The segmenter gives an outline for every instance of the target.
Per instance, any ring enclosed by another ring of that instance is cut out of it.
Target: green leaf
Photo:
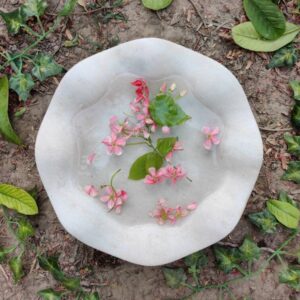
[[[0,132],[3,137],[7,140],[18,145],[22,143],[20,139],[14,131],[10,123],[10,121],[8,115],[8,81],[7,76],[3,76],[0,80]]]
[[[27,192],[20,188],[11,185],[5,184],[0,184],[0,205],[3,205],[11,209],[13,209],[22,214],[27,215],[34,215],[38,213],[38,208],[36,202]]]
[[[70,290],[75,291],[73,290],[78,290],[80,287],[80,280],[79,278],[71,277],[64,276],[63,278],[57,279],[58,280],[62,283],[64,287]]]
[[[264,232],[267,233],[272,233],[276,232],[276,227],[278,223],[275,218],[269,211],[265,209],[261,212],[249,214],[248,216],[251,222]]]
[[[1,11],[0,10],[0,14],[6,24],[7,28],[9,33],[13,34],[17,34],[22,26],[26,21],[26,16],[23,10],[23,8],[22,6],[17,9],[11,12],[6,13]]]
[[[298,206],[297,207],[297,202],[295,201],[290,197],[289,196],[287,193],[288,192],[282,191],[280,191],[279,196],[279,201],[286,202],[291,204],[295,207],[297,208]]]
[[[284,174],[283,173],[282,179],[284,180],[293,181],[297,183],[300,183],[300,161],[292,161],[288,163],[288,168]]]
[[[21,219],[18,223],[18,228],[16,232],[17,236],[20,240],[24,241],[28,238],[34,235],[35,234],[35,230],[34,229],[29,221],[25,219]]]
[[[287,151],[292,154],[298,156],[300,156],[300,136],[294,136],[287,133],[284,134],[284,139],[287,145]]]
[[[33,77],[34,76],[41,81],[43,81],[47,78],[59,74],[63,71],[63,67],[56,63],[54,59],[51,56],[41,53],[40,52],[34,60],[35,67],[32,70]]]
[[[22,258],[20,254],[19,256],[11,258],[9,262],[9,266],[13,274],[14,280],[16,284],[24,275],[22,262]]]
[[[287,269],[279,273],[279,282],[282,283],[288,284],[291,287],[297,290],[298,291],[300,291],[300,269],[298,268],[292,268],[288,267]]]
[[[100,296],[99,296],[98,292],[92,292],[94,293],[85,294],[83,298],[83,300],[100,300]]]
[[[47,288],[49,289],[45,289],[40,291],[39,290],[37,294],[44,300],[61,300],[64,293],[63,291],[56,291],[51,288]]]
[[[157,141],[156,149],[158,150],[160,154],[164,157],[170,152],[171,152],[177,140],[177,138],[175,137],[169,137],[165,138],[159,138]]]
[[[291,113],[291,122],[292,124],[296,129],[300,129],[300,103],[299,105],[297,101],[296,104],[295,104]]]
[[[12,75],[10,78],[9,82],[10,88],[14,90],[19,96],[21,100],[26,101],[32,88],[34,87],[34,82],[31,75],[27,73],[23,74],[24,73],[17,73],[19,74]]]
[[[270,62],[267,66],[268,69],[278,67],[284,67],[282,66],[290,67],[294,66],[297,61],[298,57],[297,50],[294,46],[290,45],[288,46],[287,46],[278,50],[273,56]]]
[[[59,12],[58,15],[61,16],[68,16],[72,13],[75,8],[78,1],[79,0],[66,0],[66,1],[63,7]]]
[[[294,80],[289,83],[292,89],[294,94],[293,96],[295,100],[300,101],[300,81]]]
[[[283,14],[276,5],[269,0],[243,0],[244,8],[249,19],[252,22],[253,26],[259,35],[268,40],[273,40],[277,39],[282,36],[285,31],[286,27],[285,19]]]
[[[9,248],[4,248],[0,246],[0,263],[4,261],[9,253],[11,253],[14,249],[15,251],[15,247],[14,246]]]
[[[167,285],[171,288],[176,288],[180,287],[183,282],[184,284],[187,278],[187,277],[183,269],[182,268],[174,269],[167,268],[163,268],[163,272],[166,282]]]
[[[161,94],[157,95],[155,99],[151,101],[149,107],[151,116],[155,123],[161,126],[168,126],[170,127],[182,124],[191,118],[190,116],[186,115],[184,111],[181,108],[175,101],[171,94],[167,93],[168,94]]]
[[[284,33],[281,37],[277,39],[272,41],[263,39],[256,31],[251,22],[245,22],[240,24],[233,27],[232,30],[232,36],[235,43],[241,47],[252,51],[265,52],[272,52],[277,50],[281,48],[291,42],[296,37],[300,30],[300,26],[290,23],[286,22],[286,29]]]
[[[165,8],[169,6],[173,1],[174,0],[142,0],[143,5],[147,8],[148,8],[152,10],[160,10]]]
[[[242,245],[239,248],[241,255],[241,259],[244,260],[249,261],[253,261],[260,258],[260,249],[253,240],[249,238],[245,238]]]
[[[27,17],[36,16],[41,16],[44,14],[46,7],[47,9],[47,4],[46,0],[26,0],[23,6],[24,12]]]
[[[148,171],[150,167],[154,167],[158,169],[162,166],[163,162],[163,161],[162,157],[155,152],[150,152],[143,155],[136,159],[136,160],[132,165],[129,172],[129,177],[127,178],[134,180],[139,180],[145,178],[145,177],[148,173]]]
[[[202,251],[198,251],[184,258],[184,261],[185,265],[189,267],[187,271],[191,274],[195,274],[199,273],[201,268],[205,266],[208,262],[208,258],[207,257]]]
[[[299,209],[295,207],[291,204],[287,202],[283,202],[278,200],[268,200],[267,203],[267,209],[268,209],[270,213],[272,213],[279,222],[289,228],[295,229],[299,226],[298,225],[300,218],[300,213]]]
[[[218,267],[226,273],[230,272],[233,269],[237,267],[240,260],[239,252],[237,249],[231,248],[233,249],[225,248],[220,246],[217,246],[213,247],[214,252],[218,265]]]

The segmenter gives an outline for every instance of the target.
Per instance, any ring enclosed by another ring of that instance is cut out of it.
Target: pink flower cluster
[[[178,204],[175,208],[169,207],[167,205],[167,201],[163,198],[161,198],[158,202],[156,207],[153,211],[149,213],[149,216],[157,219],[157,223],[161,225],[165,224],[166,222],[170,222],[170,224],[175,224],[177,220],[187,216],[189,213],[197,208],[197,203],[193,202],[185,207],[179,206]]]
[[[167,179],[171,180],[171,182],[175,184],[177,181],[185,177],[187,175],[186,174],[180,165],[175,166],[169,165],[165,166],[167,167],[163,167],[157,170],[153,167],[149,168],[148,172],[150,173],[145,177],[144,182],[147,184],[151,185],[155,184],[160,183]]]
[[[125,203],[128,198],[127,192],[121,189],[116,190],[111,186],[106,186],[105,190],[105,194],[100,197],[100,200],[106,204],[109,211],[115,209],[115,211],[118,215],[121,211],[122,205]],[[84,189],[87,195],[91,196],[92,197],[96,197],[100,194],[99,193],[98,189],[92,185],[86,185]]]

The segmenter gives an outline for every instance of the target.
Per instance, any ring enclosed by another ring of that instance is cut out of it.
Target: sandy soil
[[[228,37],[228,29],[244,18],[240,0],[211,0],[193,1],[200,15],[189,0],[175,0],[168,9],[155,13],[143,8],[139,0],[131,0],[118,10],[126,16],[127,21],[113,21],[103,24],[103,11],[96,12],[90,16],[82,14],[82,8],[78,7],[75,14],[54,34],[40,46],[44,51],[54,54],[56,59],[67,69],[87,56],[112,46],[119,41],[121,43],[142,37],[159,37],[178,43],[208,56],[223,64],[234,73],[244,88],[263,137],[265,154],[264,164],[256,185],[250,198],[244,215],[235,229],[225,240],[234,243],[240,243],[245,234],[251,234],[260,245],[273,248],[287,236],[283,230],[272,236],[262,236],[246,219],[247,214],[261,209],[268,197],[275,196],[280,189],[293,193],[295,198],[299,200],[299,188],[291,183],[279,181],[286,163],[282,158],[285,151],[282,128],[290,128],[289,113],[293,103],[288,85],[289,80],[299,78],[300,66],[291,69],[269,70],[265,68],[270,56],[263,54],[256,54],[240,49]],[[27,112],[20,118],[13,120],[14,127],[26,144],[26,148],[19,148],[0,139],[0,182],[10,183],[28,189],[37,186],[40,214],[32,219],[37,231],[34,241],[43,251],[57,252],[61,253],[60,261],[63,268],[69,275],[80,275],[87,290],[98,290],[103,299],[132,300],[179,299],[190,292],[184,288],[173,290],[167,287],[160,267],[143,267],[131,264],[92,249],[79,242],[66,233],[58,221],[41,183],[34,160],[34,152],[35,138],[39,127],[60,77],[37,86],[29,100]],[[25,266],[26,275],[19,285],[14,285],[7,266],[3,266],[5,274],[0,271],[0,299],[29,300],[38,298],[36,292],[41,289],[57,285],[49,274],[41,270],[31,256],[27,254]],[[260,277],[231,286],[236,299],[270,300],[300,299],[300,295],[285,285],[278,283],[279,264],[273,261],[268,269]],[[200,278],[202,282],[221,282],[225,275],[215,268],[211,249],[205,251],[210,256],[210,263],[203,271]],[[28,42],[22,37],[7,39],[4,23],[0,23],[0,43],[11,51],[24,46]],[[65,32],[67,27],[73,35],[79,34],[86,43],[79,47],[69,48],[63,47],[63,43],[67,38]],[[219,291],[212,290],[196,294],[192,299],[219,299]],[[21,1],[15,0],[0,0],[0,6],[7,10],[17,7]],[[0,231],[0,244],[6,244],[10,238],[1,222]],[[56,6],[61,4],[59,0],[50,0],[48,12],[55,11]],[[19,104],[15,95],[11,95],[11,112],[17,109]],[[183,262],[177,261],[171,266],[181,266]],[[291,247],[295,247],[300,241],[299,237]],[[44,20],[51,18],[48,14]]]

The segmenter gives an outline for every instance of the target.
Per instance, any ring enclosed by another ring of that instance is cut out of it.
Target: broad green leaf
[[[26,20],[26,16],[23,10],[23,8],[22,6],[17,9],[11,12],[6,13],[2,11],[0,11],[0,14],[6,24],[7,28],[9,33],[13,34],[17,34],[22,26],[22,24],[25,24]]]
[[[263,39],[256,31],[251,22],[245,22],[240,24],[233,27],[232,30],[232,36],[235,43],[241,47],[252,51],[265,52],[272,52],[277,50],[281,48],[291,42],[296,37],[300,30],[300,26],[290,23],[286,22],[286,29],[283,35],[277,39],[272,41]]]
[[[300,161],[292,161],[288,163],[288,168],[282,177],[283,180],[294,181],[292,182],[300,183]]]
[[[51,288],[47,288],[49,289],[45,289],[40,291],[39,290],[37,294],[44,300],[61,300],[64,293],[63,291],[56,291]]]
[[[286,27],[285,19],[283,14],[277,6],[269,0],[243,0],[244,8],[249,19],[252,22],[253,26],[259,35],[268,40],[273,40],[277,39],[282,36],[285,31]]]
[[[275,218],[269,211],[265,209],[261,212],[249,214],[248,216],[251,222],[264,232],[267,233],[272,233],[276,232],[276,227],[278,224],[278,223]]]
[[[14,257],[9,260],[9,266],[11,271],[12,271],[15,283],[17,283],[24,275],[22,262],[22,258],[20,254],[19,256]]]
[[[64,276],[64,277],[60,279],[56,279],[58,280],[62,283],[64,287],[70,290],[75,291],[73,290],[78,290],[80,287],[80,279],[75,277],[70,277]]]
[[[294,136],[287,133],[285,134],[284,135],[284,139],[287,145],[287,151],[292,154],[298,156],[300,156],[300,136]]]
[[[243,260],[249,261],[253,261],[259,258],[260,256],[260,249],[257,245],[253,240],[249,238],[245,238],[242,245],[239,248],[242,261]]]
[[[279,194],[279,198],[278,200],[283,202],[287,202],[291,204],[297,208],[298,207],[297,202],[292,199],[287,193],[288,192],[282,191],[281,190]]]
[[[92,293],[86,294],[83,296],[83,300],[100,300],[100,296],[99,296],[98,292],[94,292]]]
[[[54,59],[51,56],[41,53],[40,52],[34,60],[35,65],[32,70],[32,72],[33,76],[34,76],[41,81],[43,81],[47,78],[59,74],[63,71],[63,67],[56,63]]]
[[[187,277],[183,269],[182,268],[174,269],[167,268],[163,268],[163,272],[166,282],[167,285],[171,288],[177,288],[181,286],[181,284],[185,283]]]
[[[289,228],[295,229],[299,226],[298,225],[300,218],[300,213],[299,209],[295,207],[291,204],[287,202],[283,202],[278,200],[268,200],[267,205],[267,209],[268,209],[270,213],[272,213],[279,222]]]
[[[7,76],[3,76],[0,80],[0,132],[3,137],[7,140],[18,145],[22,143],[20,139],[14,131],[10,123],[10,121],[8,115],[8,81]]]
[[[18,227],[16,233],[18,238],[23,241],[32,236],[35,234],[35,230],[34,229],[28,220],[24,219],[21,219],[18,223]]]
[[[24,12],[25,13],[27,17],[36,16],[41,16],[44,14],[45,10],[47,7],[47,1],[45,0],[26,0],[23,6]]]
[[[160,10],[165,8],[169,6],[173,1],[174,0],[142,0],[143,5],[147,8],[148,8],[152,10]]]
[[[20,188],[7,184],[0,184],[0,205],[3,205],[11,209],[13,209],[22,214],[27,215],[34,215],[38,213],[38,208],[36,202],[27,192]]]
[[[161,167],[163,163],[163,159],[155,152],[150,152],[143,155],[136,159],[136,160],[132,165],[130,169],[128,178],[134,180],[139,180],[145,178],[145,177],[148,173],[148,171],[150,167],[154,167],[157,169]]]
[[[297,50],[293,45],[289,45],[285,47],[278,50],[273,56],[270,62],[267,66],[268,69],[278,67],[284,67],[282,66],[290,67],[294,66],[297,61],[298,57]]]
[[[293,96],[296,101],[300,101],[300,81],[294,80],[289,83],[292,89],[294,94]]]
[[[8,254],[15,250],[15,247],[14,246],[9,248],[2,248],[0,245],[0,263],[4,261]]]
[[[24,73],[20,73],[13,75],[10,77],[9,84],[10,88],[14,90],[19,96],[21,100],[26,101],[32,88],[34,87],[34,82],[31,75],[27,73],[23,74]]]
[[[156,149],[158,150],[160,154],[164,157],[170,152],[171,152],[177,140],[177,138],[175,137],[169,137],[165,138],[159,138],[157,141]]]
[[[288,267],[286,270],[282,271],[279,275],[279,282],[282,283],[288,284],[291,287],[297,290],[298,291],[300,291],[300,269],[298,268],[292,268]]]
[[[161,94],[157,95],[155,99],[151,101],[149,107],[151,116],[155,123],[161,126],[165,126],[165,125],[170,127],[182,124],[191,118],[190,116],[186,115],[184,111],[181,108],[175,101],[171,94],[167,93],[168,94]]]
[[[230,272],[233,269],[237,267],[240,260],[239,253],[240,252],[236,249],[230,249],[219,246],[214,246],[216,247],[213,247],[214,252],[218,265],[218,267],[226,273]]]
[[[191,274],[195,274],[200,273],[200,269],[208,263],[208,259],[206,255],[201,251],[198,251],[184,258],[184,261],[185,265],[189,267],[187,271]]]
[[[66,0],[66,1],[63,7],[59,12],[58,15],[61,16],[68,16],[72,13],[75,8],[78,1],[79,0]]]
[[[295,104],[291,113],[291,120],[292,124],[296,129],[300,129],[300,103],[296,102],[296,104]]]

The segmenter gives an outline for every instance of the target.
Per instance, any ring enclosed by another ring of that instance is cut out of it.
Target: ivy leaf
[[[158,150],[160,154],[164,157],[170,152],[171,152],[177,140],[177,138],[175,137],[169,137],[165,138],[159,138],[157,141],[156,149]]]
[[[46,7],[47,9],[47,4],[46,0],[26,0],[23,6],[24,12],[27,17],[36,16],[41,16],[44,14]]]
[[[294,80],[289,83],[292,89],[294,94],[293,96],[295,100],[300,101],[300,81]]]
[[[7,76],[3,76],[0,80],[0,132],[2,135],[6,140],[16,144],[19,145],[22,143],[20,139],[14,131],[10,123],[10,121],[8,115],[8,81]]]
[[[11,76],[9,82],[10,88],[14,90],[19,96],[21,100],[26,101],[32,88],[34,87],[34,82],[31,75],[27,73],[24,74],[20,72],[21,73],[16,74]]]
[[[300,129],[300,105],[297,103],[296,103],[293,108],[292,112],[291,113],[291,120],[292,124],[296,129]]]
[[[155,123],[161,126],[168,126],[170,127],[182,124],[191,118],[190,116],[186,115],[179,105],[175,102],[174,98],[168,93],[166,94],[161,94],[157,95],[155,99],[151,101],[149,107],[151,116]]]
[[[283,180],[293,181],[297,183],[300,183],[300,161],[292,161],[288,163],[288,168],[282,177]]]
[[[291,204],[287,202],[283,202],[278,200],[268,200],[267,203],[267,209],[268,209],[270,213],[272,213],[279,222],[287,227],[293,229],[297,229],[300,218],[300,213],[299,209],[295,207]]]
[[[61,16],[68,16],[72,13],[75,8],[78,1],[79,0],[66,0],[66,1],[63,7],[59,12],[58,15]]]
[[[139,180],[145,178],[145,177],[148,173],[148,171],[150,167],[154,167],[158,169],[162,166],[163,162],[163,158],[158,154],[155,152],[150,152],[143,155],[136,159],[136,160],[132,165],[129,172],[129,177],[127,178],[134,180]]]
[[[41,81],[43,81],[47,78],[59,74],[63,71],[63,67],[56,63],[54,59],[50,56],[42,53],[39,53],[35,59],[34,62],[35,66],[32,70],[33,77],[34,76]]]
[[[152,10],[160,10],[165,8],[169,6],[173,1],[174,0],[142,0],[143,5],[147,8],[148,8]]]
[[[287,151],[292,154],[298,156],[300,156],[300,136],[294,136],[287,133],[284,134],[284,139],[287,145]]]
[[[275,40],[266,40],[261,37],[256,31],[252,23],[250,22],[245,22],[240,24],[233,27],[232,30],[232,36],[235,43],[241,47],[252,51],[263,52],[271,52],[275,51],[292,42],[299,32],[300,30],[300,26],[290,23],[286,22],[286,29],[282,36]]]
[[[22,262],[22,258],[20,254],[19,256],[14,257],[10,259],[9,264],[9,266],[13,274],[14,280],[16,284],[24,275]]]
[[[249,238],[245,238],[242,245],[239,248],[241,255],[241,259],[244,260],[249,261],[253,261],[260,258],[260,249],[257,245],[253,240]]]
[[[258,34],[259,34],[264,38],[268,40],[273,40],[277,39],[282,36],[285,31],[286,27],[284,15],[276,5],[269,0],[243,0],[244,9],[249,19],[252,23],[254,27]]]
[[[184,258],[184,261],[185,265],[189,267],[187,271],[191,274],[199,273],[201,268],[201,267],[205,266],[208,262],[208,258],[207,257],[202,251],[198,251]]]
[[[11,185],[5,184],[0,184],[0,205],[3,205],[11,209],[13,209],[22,214],[27,215],[34,215],[38,213],[38,208],[36,202],[27,192],[20,188]]]
[[[51,288],[47,288],[49,289],[40,290],[37,294],[44,300],[61,300],[64,293],[63,291],[56,291]]]
[[[216,247],[213,247],[214,252],[218,265],[218,267],[226,273],[230,272],[233,269],[237,267],[240,260],[239,251],[236,249],[229,249],[222,247],[218,246],[214,246]]]
[[[282,283],[288,284],[291,287],[297,290],[298,291],[300,291],[300,269],[296,268],[287,268],[286,270],[282,271],[279,275],[279,282]]]
[[[26,16],[23,10],[23,8],[22,6],[17,9],[11,12],[7,12],[7,13],[0,11],[0,14],[6,24],[7,28],[9,33],[13,34],[17,34],[22,26],[26,21]]]
[[[284,67],[282,66],[290,67],[294,66],[297,61],[298,57],[297,50],[294,46],[290,45],[288,46],[287,46],[278,50],[273,56],[270,62],[267,66],[268,69],[278,67]]]
[[[292,204],[293,206],[297,208],[298,206],[297,207],[297,202],[292,199],[292,198],[288,196],[287,192],[283,191],[280,191],[279,196],[279,201],[286,202]]]
[[[34,235],[35,234],[35,230],[34,229],[29,221],[25,219],[21,219],[18,223],[18,228],[16,232],[17,236],[20,240],[24,241],[28,238]]]
[[[251,222],[264,232],[267,233],[272,233],[276,232],[276,227],[278,223],[275,218],[269,211],[265,209],[261,212],[249,214],[248,216]]]
[[[99,296],[98,292],[92,292],[94,293],[85,294],[83,298],[83,300],[100,300],[100,296]]]
[[[166,282],[167,285],[171,288],[176,288],[180,287],[183,282],[184,284],[187,278],[187,277],[183,269],[182,268],[174,269],[167,268],[163,268],[163,272]]]
[[[9,253],[11,253],[14,249],[15,251],[15,247],[6,248],[2,248],[0,245],[0,263],[4,261]]]

